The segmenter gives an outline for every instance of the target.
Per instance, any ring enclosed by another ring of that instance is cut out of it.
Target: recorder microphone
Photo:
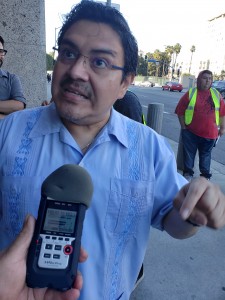
[[[34,288],[40,288],[47,287],[63,291],[70,289],[72,286],[76,275],[81,243],[82,228],[86,210],[90,205],[93,192],[93,186],[91,178],[87,171],[78,165],[66,164],[56,170],[48,176],[42,184],[41,193],[41,199],[33,237],[29,248],[27,260],[27,270],[26,281],[28,286]]]

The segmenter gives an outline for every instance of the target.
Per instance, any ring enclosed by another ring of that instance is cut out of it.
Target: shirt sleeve
[[[155,163],[155,175],[154,198],[154,204],[152,214],[151,225],[155,228],[160,230],[164,230],[163,223],[164,218],[173,207],[173,200],[175,196],[183,185],[187,183],[186,179],[177,172],[177,166],[174,153],[168,141],[162,136],[158,141],[157,151]]]
[[[225,116],[225,102],[223,98],[222,97],[221,95],[220,102],[220,117],[221,117]]]
[[[181,116],[185,114],[185,109],[186,111],[189,101],[189,91],[187,92],[183,95],[179,101],[175,110],[175,113],[179,116]]]
[[[14,74],[12,74],[11,83],[11,90],[10,99],[17,100],[24,103],[24,106],[26,106],[26,100],[23,94],[22,86],[20,80],[18,76]]]

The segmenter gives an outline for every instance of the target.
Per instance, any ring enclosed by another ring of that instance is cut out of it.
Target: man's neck
[[[82,150],[82,149],[87,150],[86,148],[88,148],[93,142],[98,134],[108,121],[110,119],[108,118],[104,120],[91,125],[78,125],[70,122],[66,120],[62,120],[65,126],[73,137]]]

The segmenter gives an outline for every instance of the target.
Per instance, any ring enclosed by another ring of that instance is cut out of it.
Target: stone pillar
[[[45,26],[45,7],[44,0],[8,0],[6,1],[1,1],[0,34],[3,38],[5,42],[5,49],[8,50],[2,68],[19,76],[23,87],[24,94],[27,100],[27,107],[39,106],[43,100],[47,99],[46,61],[46,49]]]

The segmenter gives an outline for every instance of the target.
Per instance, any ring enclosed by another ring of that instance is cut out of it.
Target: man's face
[[[3,63],[4,58],[4,54],[0,52],[0,69]],[[1,42],[0,43],[0,50],[3,50],[4,48]]]
[[[200,80],[201,91],[202,90],[207,90],[211,87],[212,81],[212,76],[210,74],[204,73],[203,74]]]
[[[104,24],[82,20],[72,25],[66,32],[61,43],[60,48],[64,54],[64,59],[58,59],[54,68],[52,86],[52,97],[56,105],[57,110],[62,119],[80,125],[89,125],[96,124],[100,122],[106,123],[109,117],[111,108],[117,98],[122,98],[125,93],[128,86],[133,79],[131,75],[121,83],[123,72],[119,70],[108,69],[104,67],[107,63],[121,67],[124,67],[124,53],[120,39],[116,32],[108,26]],[[75,57],[77,52],[81,53],[87,57],[80,56],[77,60],[69,59]]]

